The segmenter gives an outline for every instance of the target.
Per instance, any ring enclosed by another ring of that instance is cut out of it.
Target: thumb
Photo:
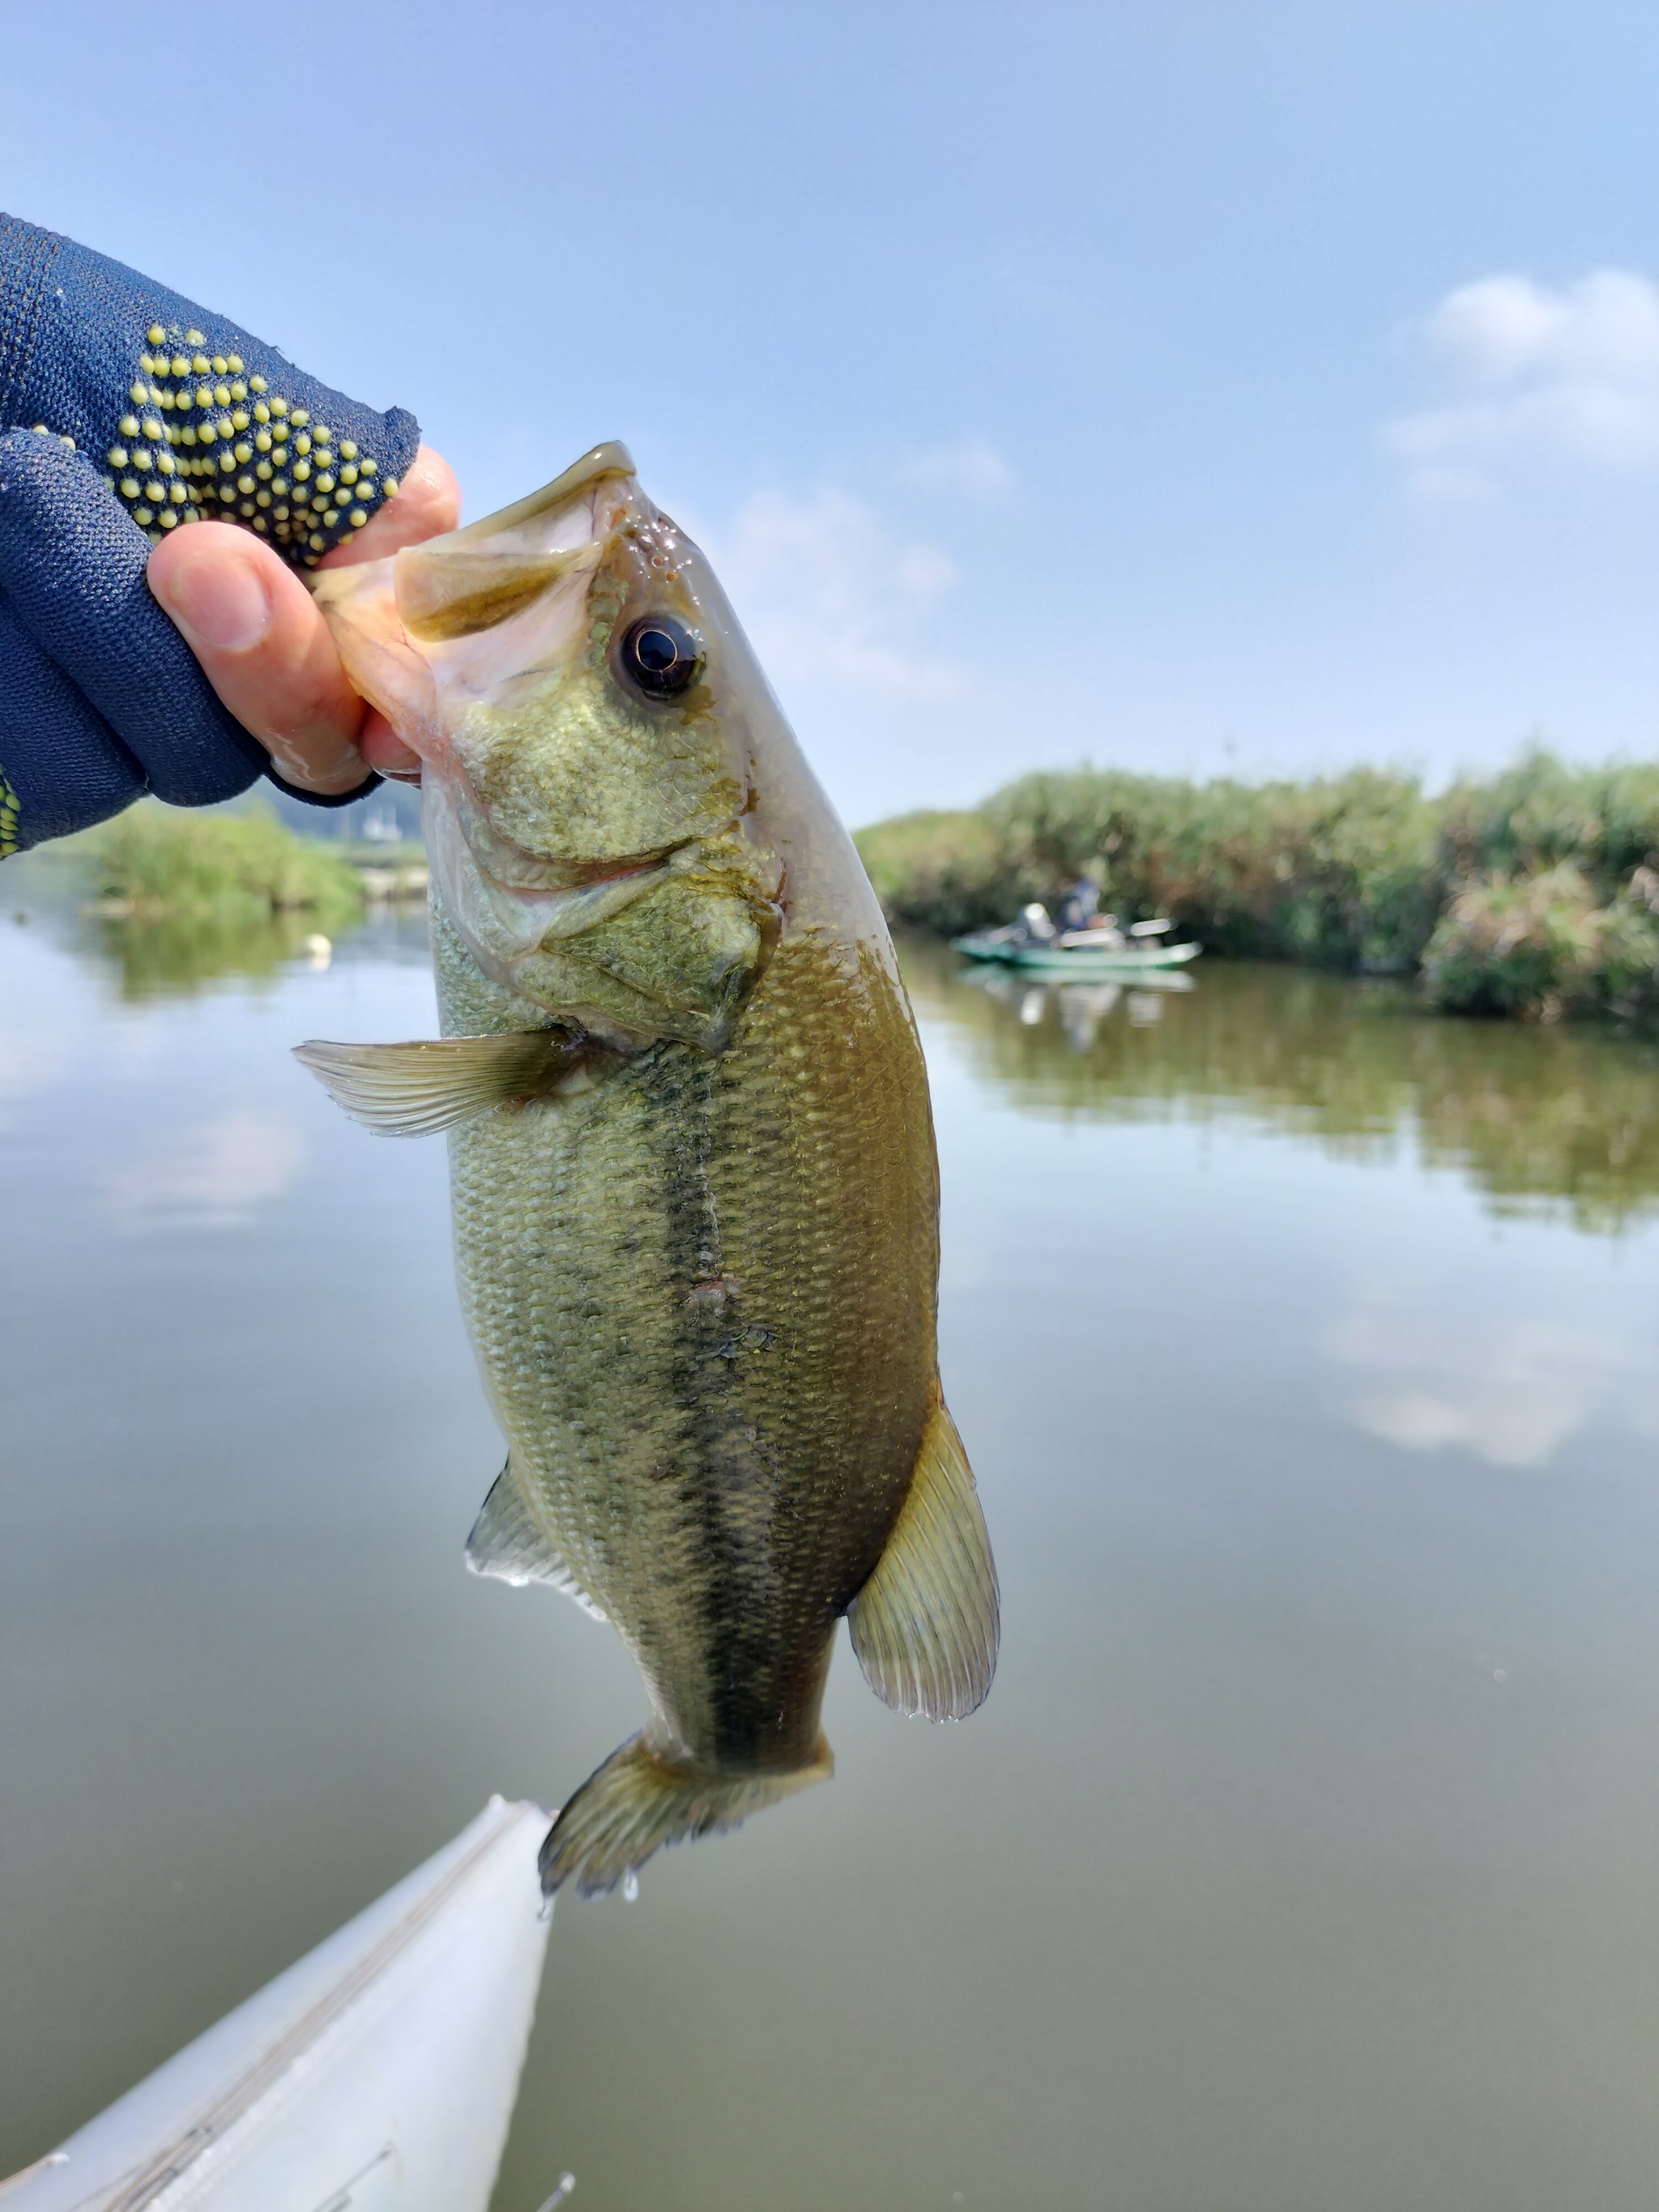
[[[306,587],[269,545],[234,525],[204,521],[175,532],[154,550],[147,567],[150,591],[187,642],[222,705],[265,747],[285,781],[322,795],[343,796],[365,782],[373,772],[359,745],[368,709],[348,684],[324,621]]]

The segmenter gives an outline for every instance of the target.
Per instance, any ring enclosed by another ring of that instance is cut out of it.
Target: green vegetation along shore
[[[264,807],[234,814],[178,810],[147,799],[57,848],[87,867],[100,913],[114,916],[212,918],[227,924],[264,921],[283,915],[306,915],[324,932],[348,926],[360,915],[364,896],[360,876],[335,848],[292,833]]]
[[[260,799],[244,803],[237,811],[179,810],[147,799],[100,825],[7,865],[31,870],[37,886],[57,883],[52,903],[69,898],[120,974],[123,995],[137,999],[192,988],[224,975],[268,976],[356,929],[375,890],[337,842],[295,834]]]
[[[860,830],[855,842],[891,920],[944,935],[1007,920],[1029,899],[1052,901],[1085,869],[1103,884],[1103,902],[1126,921],[1167,914],[1212,950],[1375,974],[1419,975],[1429,1001],[1447,1011],[1514,1014],[1542,1020],[1597,1010],[1626,1017],[1659,1012],[1659,765],[1575,769],[1538,750],[1490,781],[1465,781],[1431,798],[1415,778],[1366,769],[1302,783],[1198,782],[1089,768],[1024,775],[970,811],[911,813]]]

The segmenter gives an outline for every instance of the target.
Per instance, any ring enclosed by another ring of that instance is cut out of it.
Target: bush
[[[362,885],[353,868],[321,842],[297,836],[263,808],[236,815],[176,810],[147,799],[64,845],[89,865],[103,908],[141,917],[198,915],[230,922],[296,913],[313,915],[324,927],[338,927],[356,917],[362,902]]]
[[[1005,920],[1028,898],[1052,901],[1085,870],[1102,881],[1105,904],[1127,921],[1166,913],[1219,949],[1380,970],[1414,966],[1437,916],[1438,817],[1415,782],[1366,771],[1307,785],[1205,784],[1083,769],[1029,775],[1003,789],[975,812],[911,814],[860,832],[857,842],[883,904],[894,920],[947,934]]]
[[[893,921],[948,935],[1006,921],[1031,897],[1050,903],[1085,870],[1103,884],[1103,903],[1126,922],[1165,914],[1212,950],[1371,973],[1425,973],[1434,1002],[1449,1008],[1541,1014],[1607,1005],[1626,1011],[1659,1004],[1659,766],[1577,770],[1536,750],[1486,783],[1467,780],[1431,800],[1415,778],[1366,769],[1303,783],[1195,782],[1090,768],[1026,775],[969,812],[913,814],[866,829],[856,839],[884,906]]]
[[[1434,932],[1422,961],[1425,988],[1432,1002],[1449,1011],[1520,1015],[1546,1020],[1600,1006],[1633,1009],[1652,998],[1659,966],[1659,923],[1644,904],[1627,896],[1601,905],[1577,863],[1567,861],[1514,879],[1499,873],[1460,890]]]
[[[1432,879],[1437,849],[1436,814],[1414,781],[1361,769],[1340,779],[1253,787],[1225,781],[1201,784],[1081,769],[1066,775],[1027,776],[994,796],[984,810],[1043,897],[1086,868],[1103,882],[1105,904],[1129,921],[1165,913],[1218,949],[1345,967],[1395,969],[1413,966],[1433,927],[1438,904]]]
[[[1019,900],[1018,886],[1009,878],[1001,837],[982,812],[921,811],[896,817],[856,834],[855,844],[878,896],[887,912],[919,921],[941,933],[960,933],[1005,915]]]
[[[1535,749],[1488,784],[1461,783],[1441,801],[1448,862],[1461,878],[1483,872],[1541,873],[1571,860],[1607,890],[1644,862],[1651,866],[1659,854],[1659,767],[1635,766],[1588,770],[1570,769],[1547,752]]]

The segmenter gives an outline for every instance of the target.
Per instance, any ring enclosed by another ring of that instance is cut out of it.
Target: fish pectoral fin
[[[413,1136],[435,1132],[508,1103],[524,1102],[553,1089],[580,1066],[584,1048],[562,1031],[540,1030],[401,1043],[351,1044],[313,1041],[295,1048],[295,1054],[350,1116],[380,1133]]]
[[[572,1598],[591,1617],[603,1623],[608,1617],[584,1589],[549,1540],[516,1474],[510,1458],[489,1493],[465,1546],[467,1565],[477,1575],[501,1579],[515,1587],[533,1582],[549,1586]]]
[[[608,1892],[664,1845],[735,1826],[750,1814],[833,1773],[833,1757],[821,1735],[810,1763],[788,1771],[737,1775],[708,1771],[660,1754],[639,1735],[624,1744],[574,1792],[560,1811],[541,1849],[539,1865],[544,1894],[550,1895],[569,1880],[585,1897]]]
[[[930,1419],[908,1492],[881,1559],[848,1611],[852,1643],[868,1682],[886,1704],[902,1714],[940,1720],[964,1717],[985,1700],[994,1675],[1000,1634],[1000,1592],[988,1534],[968,1461],[951,1415],[941,1401]]]

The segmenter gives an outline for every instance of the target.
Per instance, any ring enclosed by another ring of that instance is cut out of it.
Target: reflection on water
[[[131,1001],[185,995],[225,977],[270,982],[298,960],[314,967],[328,964],[336,940],[319,933],[315,918],[302,910],[252,918],[215,914],[135,915],[108,912],[88,900],[88,875],[71,855],[50,850],[22,856],[8,863],[8,878],[0,887],[14,921],[42,921],[63,940],[96,958],[102,971],[125,998]],[[383,939],[398,927],[395,910],[383,905],[368,910],[368,922]],[[364,925],[355,918],[343,930],[335,923],[336,939],[357,935]]]
[[[1462,1444],[1496,1467],[1534,1467],[1547,1464],[1561,1445],[1595,1417],[1659,1443],[1659,1376],[1649,1311],[1586,1320],[1569,1306],[1552,1301],[1524,1314],[1507,1313],[1497,1299],[1470,1311],[1468,1300],[1436,1297],[1431,1280],[1407,1276],[1357,1284],[1349,1302],[1333,1316],[1321,1342],[1327,1355],[1363,1377],[1350,1400],[1354,1419],[1370,1433],[1412,1450]]]
[[[498,2212],[535,2212],[573,2172],[592,2212],[1018,2205],[1342,2212],[1638,2212],[1659,2165],[1659,1929],[1653,1914],[1659,1723],[1659,1237],[1654,1060],[1611,1037],[1425,1020],[1399,993],[1205,962],[1188,988],[980,986],[923,946],[906,951],[935,1090],[945,1206],[940,1337],[947,1391],[978,1468],[1004,1583],[1005,1648],[994,1695],[969,1725],[932,1730],[886,1713],[842,1653],[825,1708],[837,1779],[731,1837],[663,1855],[631,1903],[561,1906]],[[376,917],[331,953],[186,945],[142,962],[16,874],[0,874],[0,2172],[34,2156],[451,1836],[493,1790],[537,1796],[595,1765],[641,1718],[636,1675],[614,1638],[556,1597],[469,1577],[460,1547],[501,1456],[455,1308],[441,1146],[376,1143],[337,1115],[288,1057],[296,1039],[433,1034],[420,920]]]
[[[1121,1120],[1244,1116],[1266,1127],[1315,1137],[1342,1153],[1412,1144],[1426,1163],[1468,1173],[1499,1211],[1559,1200],[1583,1227],[1613,1231],[1659,1205],[1659,1047],[1590,1028],[1534,1028],[1430,1017],[1400,985],[1352,983],[1307,971],[1220,963],[1121,989],[1115,982],[1035,986],[1002,969],[965,968],[943,948],[917,942],[906,946],[907,969],[916,1000],[973,1040],[974,1061],[987,1080],[1030,1110]]]
[[[112,972],[118,976],[122,995],[131,1000],[182,994],[225,975],[269,981],[295,960],[313,958],[313,927],[305,915],[286,915],[252,922],[184,922],[170,918],[89,918],[88,925]]]

